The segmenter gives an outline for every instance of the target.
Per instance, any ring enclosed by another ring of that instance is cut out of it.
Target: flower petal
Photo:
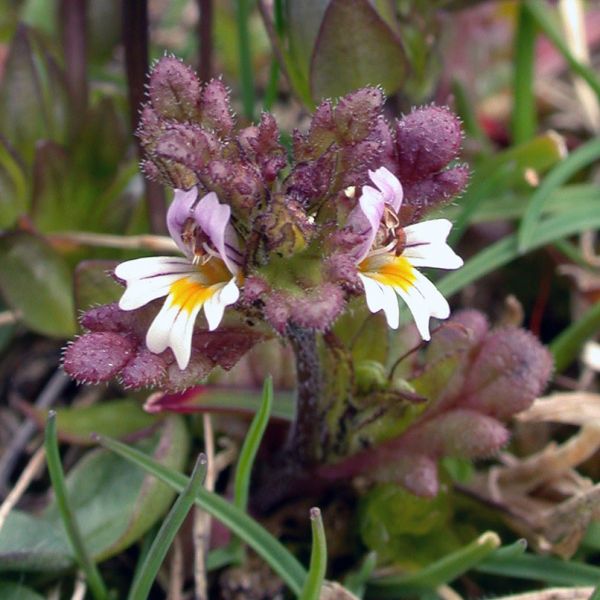
[[[394,175],[385,167],[381,167],[374,171],[369,171],[369,176],[372,181],[382,193],[385,203],[389,204],[397,214],[401,206],[403,198],[403,191],[402,186],[398,178]]]
[[[174,274],[160,275],[138,280],[130,280],[127,285],[127,288],[119,301],[119,307],[123,310],[134,310],[158,298],[168,295],[173,284],[182,278],[182,273],[176,273]]]
[[[385,205],[382,194],[375,189],[369,186],[363,186],[358,205],[353,209],[348,218],[347,225],[356,233],[362,236],[363,240],[353,252],[355,260],[359,263],[367,255],[375,239],[383,214]]]
[[[424,276],[419,271],[414,271],[415,279],[414,284],[408,288],[395,287],[395,291],[406,303],[412,314],[416,325],[422,338],[427,341],[430,339],[429,324],[430,317],[435,317],[441,319],[446,319],[450,314],[450,309],[447,301],[435,286]]]
[[[239,297],[239,290],[233,278],[232,280],[225,285],[210,297],[204,304],[204,310],[210,332],[216,329],[222,320],[225,308],[230,305],[235,303]]]
[[[399,315],[400,313],[398,299],[394,289],[390,286],[382,285],[384,294],[383,297],[384,303],[383,308],[389,328],[397,329],[399,325]]]
[[[229,206],[224,204],[219,203],[216,193],[210,192],[201,199],[194,210],[194,216],[197,222],[215,247],[223,261],[224,261],[231,273],[236,274],[240,268],[238,264],[240,253],[236,234],[230,223],[231,210]]]
[[[445,219],[436,219],[408,226],[404,230],[406,237],[406,246],[402,254],[415,266],[420,266],[450,269],[455,269],[463,266],[463,260],[445,242],[452,226],[451,222]]]
[[[358,276],[363,284],[367,306],[372,313],[375,313],[383,309],[385,302],[383,286],[373,279],[358,272]]]
[[[119,278],[126,281],[145,278],[167,274],[182,273],[192,270],[192,267],[187,259],[176,257],[145,257],[124,262],[119,264],[115,269],[115,275]]]
[[[190,250],[183,241],[181,236],[184,224],[188,218],[193,218],[193,213],[192,208],[197,199],[198,195],[197,187],[194,187],[187,191],[176,189],[173,200],[167,212],[167,227],[170,235],[182,252],[189,257],[192,258]]]

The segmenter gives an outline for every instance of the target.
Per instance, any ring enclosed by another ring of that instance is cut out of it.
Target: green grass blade
[[[519,256],[516,234],[512,234],[491,245],[471,259],[467,261],[463,267],[443,277],[436,285],[444,295],[450,296],[459,291],[472,282],[511,261]],[[582,231],[600,227],[600,210],[590,210],[588,206],[575,209],[567,214],[561,214],[543,221],[535,232],[528,249],[533,250],[554,241]]]
[[[263,103],[263,109],[266,111],[270,111],[277,97],[280,72],[280,66],[276,56],[272,56],[268,82]],[[274,26],[275,32],[279,39],[282,37],[284,28],[283,21],[283,11],[282,0],[275,0],[273,4]]]
[[[600,585],[598,585],[594,590],[592,594],[589,598],[588,600],[600,600]]]
[[[512,147],[489,158],[476,169],[472,180],[460,202],[461,210],[456,219],[449,237],[450,244],[455,244],[460,238],[483,200],[492,196],[497,197],[499,193],[515,185],[523,182],[523,175],[526,169],[532,169],[538,172],[542,172],[553,166],[565,156],[564,142],[561,136],[553,132],[548,132],[525,143]]]
[[[395,598],[399,596],[430,589],[434,589],[455,579],[477,565],[497,549],[501,543],[497,534],[493,532],[485,532],[474,541],[460,549],[445,556],[441,559],[415,573],[388,577],[372,580],[369,584],[367,597],[380,599]]]
[[[364,559],[362,563],[356,571],[352,571],[345,577],[344,582],[345,588],[359,598],[362,598],[365,592],[368,580],[370,579],[377,564],[377,554],[374,552],[370,552]]]
[[[252,0],[236,0],[236,15],[238,42],[241,92],[244,115],[250,121],[254,120],[255,96],[252,61],[252,54],[250,40],[249,23],[250,11]]]
[[[462,121],[464,131],[469,138],[473,138],[482,143],[487,143],[489,141],[479,124],[473,105],[462,82],[457,79],[453,79],[451,85],[452,94],[454,98],[454,106],[458,115]]]
[[[128,596],[128,600],[147,600],[152,585],[170,547],[178,531],[193,505],[196,497],[202,485],[206,472],[206,456],[200,453],[189,481],[167,515],[155,538],[133,583]]]
[[[524,5],[535,21],[538,26],[567,61],[571,69],[578,75],[583,78],[600,98],[600,79],[595,71],[591,68],[577,60],[572,54],[564,40],[564,36],[562,32],[554,21],[548,4],[539,0],[525,0]]]
[[[244,441],[239,457],[234,480],[234,503],[237,508],[245,513],[247,507],[250,483],[250,479],[255,458],[270,417],[273,403],[273,392],[272,377],[267,377],[264,383],[261,406],[253,419]]]
[[[239,457],[234,478],[234,504],[241,512],[246,512],[247,508],[251,476],[255,458],[270,418],[273,402],[273,392],[272,377],[267,377],[264,382],[261,406],[254,417],[246,435]],[[240,539],[236,538],[231,544],[232,552],[240,554],[242,548]]]
[[[274,537],[257,522],[218,495],[201,488],[195,502],[200,507],[222,523],[258,553],[283,580],[295,594],[299,594],[306,578],[306,570],[288,550]],[[179,492],[184,489],[189,480],[186,476],[161,465],[152,458],[136,449],[109,438],[99,437],[99,441],[102,445],[143,469]]]
[[[58,446],[56,427],[56,411],[49,411],[45,432],[45,445],[47,465],[58,508],[70,543],[74,553],[76,561],[84,573],[91,592],[96,600],[105,600],[108,596],[106,588],[99,572],[93,560],[86,549],[75,515],[72,510],[68,497]]]
[[[556,372],[560,373],[570,365],[577,357],[581,348],[588,339],[597,333],[600,329],[600,302],[596,302],[593,306],[584,313],[578,320],[573,323],[554,339],[550,345],[550,350],[554,358],[555,368]]]
[[[531,197],[528,208],[521,223],[518,234],[518,242],[519,252],[523,253],[530,249],[533,242],[534,233],[539,226],[539,222],[546,200],[553,191],[579,171],[590,164],[600,159],[600,139],[595,138],[579,147],[553,169],[546,177]]]
[[[534,19],[522,3],[519,9],[518,22],[515,41],[514,86],[514,99],[511,125],[514,144],[520,144],[534,137],[536,126],[536,116],[534,86],[534,74],[536,31]]]
[[[300,600],[319,600],[326,573],[327,563],[327,549],[326,538],[320,509],[315,507],[311,509],[310,513],[312,532],[312,545],[309,571],[307,576],[300,596]]]
[[[540,581],[552,585],[580,586],[589,585],[597,585],[600,580],[600,568],[595,566],[583,564],[572,560],[568,561],[552,557],[529,554],[513,557],[505,557],[492,555],[475,567],[477,571],[498,576]]]

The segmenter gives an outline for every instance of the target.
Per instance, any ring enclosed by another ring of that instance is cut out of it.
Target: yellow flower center
[[[213,256],[208,262],[197,266],[197,273],[182,278],[171,284],[169,291],[170,304],[189,313],[196,307],[203,304],[209,299],[225,284],[231,280],[232,275],[222,260]]]
[[[395,256],[391,254],[384,254],[380,255],[367,256],[358,266],[360,271],[365,275],[385,285],[402,288],[402,290],[407,291],[412,288],[416,279],[415,270],[408,260],[402,256]]]

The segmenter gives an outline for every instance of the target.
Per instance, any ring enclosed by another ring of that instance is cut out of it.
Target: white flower
[[[203,308],[210,331],[216,329],[221,321],[226,307],[236,302],[239,296],[236,280],[239,270],[240,255],[235,233],[230,223],[230,207],[220,204],[214,191],[197,201],[197,188],[187,191],[177,190],[167,216],[167,224],[172,238],[187,257],[149,257],[132,260],[119,264],[115,271],[116,276],[126,282],[127,288],[119,302],[119,307],[124,310],[134,310],[158,298],[166,296],[165,302],[149,328],[146,337],[146,345],[151,352],[160,353],[170,346],[180,369],[185,369],[189,363],[195,322],[199,311]]]
[[[394,222],[402,201],[402,187],[397,178],[383,166],[374,172],[369,172],[371,179],[378,189],[364,185],[358,205],[349,217],[348,225],[361,235],[364,241],[357,249],[355,257],[358,265],[359,277],[363,284],[368,308],[373,313],[383,310],[389,326],[394,329],[399,326],[399,310],[398,297],[402,298],[410,310],[423,340],[430,340],[429,321],[432,316],[441,319],[449,318],[450,310],[447,301],[432,283],[414,267],[431,267],[447,269],[458,269],[464,261],[445,243],[452,226],[447,219],[437,219],[411,225],[402,229],[389,225],[388,235],[394,238],[379,248],[372,248],[381,226],[386,227],[388,222]],[[397,251],[399,234],[400,236],[400,252]]]

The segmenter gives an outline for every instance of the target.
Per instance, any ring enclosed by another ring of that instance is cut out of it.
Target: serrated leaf
[[[62,337],[71,336],[76,331],[72,293],[71,275],[65,262],[43,238],[24,232],[14,232],[0,236],[0,291],[11,308],[20,312],[23,320],[32,330],[49,336]]]
[[[370,85],[381,85],[388,94],[394,93],[403,83],[408,67],[400,39],[379,15],[368,0],[332,0],[325,13],[313,51],[310,70],[310,81],[313,98],[317,101],[326,97],[338,97],[358,88]]]
[[[122,551],[147,532],[167,510],[174,495],[169,487],[144,473],[125,460],[108,451],[100,449],[87,453],[68,474],[66,482],[70,500],[88,549],[95,560],[101,561]],[[53,500],[40,517],[33,517],[20,511],[12,511],[0,532],[0,571],[54,571],[72,567],[74,561],[56,505]],[[153,454],[155,460],[167,468],[182,469],[186,462],[189,449],[189,438],[185,424],[180,416],[166,419],[158,433],[137,443],[137,447]]]
[[[74,277],[74,284],[75,306],[78,312],[87,310],[94,306],[111,303],[117,301],[123,293],[123,287],[119,284],[109,275],[109,271],[113,270],[118,263],[116,261],[100,260],[86,260],[78,264],[75,270]]]

